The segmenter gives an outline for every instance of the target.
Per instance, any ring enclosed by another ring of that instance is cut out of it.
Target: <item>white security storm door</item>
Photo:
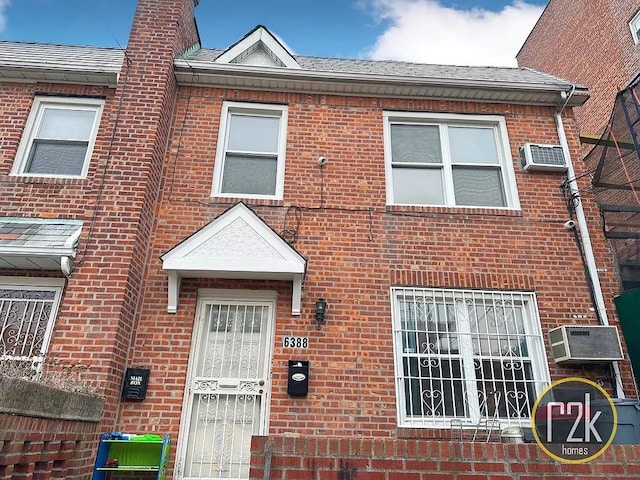
[[[252,435],[265,435],[269,381],[269,368],[272,350],[273,306],[272,302],[219,302],[202,300],[199,307],[191,359],[182,432],[188,434],[183,446],[179,470],[183,479],[249,479],[250,445]]]

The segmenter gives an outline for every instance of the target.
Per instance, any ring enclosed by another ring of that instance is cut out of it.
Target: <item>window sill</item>
[[[9,175],[5,178],[7,182],[19,184],[31,184],[54,185],[85,185],[89,180],[85,177],[56,177],[36,176],[14,175]]]
[[[401,439],[420,439],[443,440],[448,440],[452,438],[452,430],[449,428],[421,427],[398,427],[396,431],[397,433],[397,437]]]
[[[441,206],[396,205],[386,205],[385,211],[389,213],[414,214],[471,215],[499,216],[522,217],[524,212],[520,209],[509,209],[485,207],[463,207]]]
[[[234,205],[241,202],[247,205],[251,205],[258,206],[262,205],[273,206],[284,206],[285,204],[283,199],[258,198],[236,197],[230,197],[226,196],[222,197],[217,196],[213,196],[209,198],[209,204]]]

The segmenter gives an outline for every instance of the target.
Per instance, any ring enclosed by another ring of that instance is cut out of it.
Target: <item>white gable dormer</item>
[[[306,260],[277,234],[259,217],[242,202],[237,204],[175,246],[161,257],[164,269],[168,276],[168,312],[174,314],[177,310],[181,278],[226,278],[288,280],[293,282],[292,315],[300,315],[302,281],[306,268]]]
[[[229,64],[234,63],[238,64],[292,68],[297,69],[301,68],[290,53],[277,39],[277,38],[262,25],[258,25],[242,39],[233,45],[215,60],[215,63]]]

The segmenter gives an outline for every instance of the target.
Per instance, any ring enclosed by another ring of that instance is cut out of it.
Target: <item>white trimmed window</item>
[[[287,115],[287,106],[230,102],[224,102],[214,171],[213,196],[239,196],[243,197],[281,199],[283,194]]]
[[[63,280],[53,279],[47,279],[7,277],[0,277],[0,360],[7,368],[12,369],[26,377],[35,377],[40,373],[48,347],[61,297],[63,286]]]
[[[459,425],[475,426],[484,421],[492,421],[501,425],[527,423],[536,397],[550,382],[540,325],[533,293],[392,287],[393,327],[398,415],[400,427],[435,427],[446,428]]]
[[[87,172],[96,137],[104,102],[98,99],[51,97],[41,96],[35,98],[17,154],[12,174],[17,175],[55,177],[85,177]]]
[[[629,25],[634,41],[635,45],[640,43],[640,11],[638,11],[631,21],[630,20]]]
[[[492,116],[419,113],[384,112],[385,130],[385,148],[387,187],[387,203],[397,205],[452,206],[486,207],[519,209],[515,179],[504,117]]]

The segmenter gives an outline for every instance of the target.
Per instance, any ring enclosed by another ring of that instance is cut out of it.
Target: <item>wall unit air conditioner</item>
[[[617,328],[613,326],[588,326],[566,325],[553,329],[549,332],[552,354],[556,363],[563,364],[605,363],[607,362],[623,360],[623,355]]]
[[[554,145],[527,143],[519,149],[519,157],[522,168],[526,171],[556,171],[563,172],[567,170],[567,166],[563,148],[559,145]]]

